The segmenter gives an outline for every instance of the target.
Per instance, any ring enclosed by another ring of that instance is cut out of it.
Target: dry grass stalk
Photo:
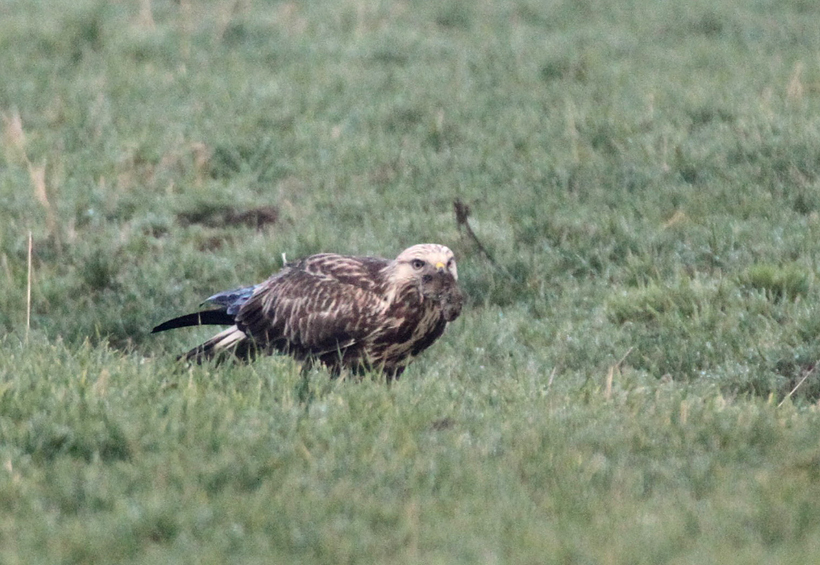
[[[572,162],[576,164],[580,163],[580,156],[579,143],[580,135],[578,130],[575,113],[576,114],[574,104],[569,100],[566,101],[566,134],[570,144],[572,158]]]
[[[27,275],[27,289],[26,312],[26,332],[25,339],[27,342],[30,328],[31,316],[31,301],[32,279],[32,259],[33,243],[32,232],[29,230],[28,237]]]
[[[8,287],[11,287],[14,283],[14,278],[11,271],[8,260],[8,256],[4,253],[0,255],[0,265],[5,275]]]
[[[191,144],[190,148],[192,152],[194,161],[195,181],[195,186],[202,186],[204,183],[209,172],[212,152],[208,146],[200,142],[195,142]]]
[[[811,369],[807,371],[801,379],[785,397],[778,403],[778,407],[781,407],[799,388],[808,378],[809,376],[813,374],[818,364],[815,364]]]
[[[191,0],[180,0],[179,4],[180,10],[180,31],[181,51],[183,60],[187,62],[190,58],[191,46],[191,38],[193,30],[192,11]]]
[[[15,111],[9,115],[3,113],[2,118],[4,123],[3,134],[3,143],[6,153],[7,161],[11,163],[25,164],[28,170],[35,198],[44,207],[46,214],[46,225],[50,236],[59,250],[60,244],[56,212],[49,199],[46,184],[46,163],[44,162],[40,165],[34,165],[29,158],[26,151],[26,138],[19,112]]]
[[[608,372],[606,380],[604,397],[606,401],[610,401],[612,394],[614,377],[616,372],[620,375],[621,371],[620,369],[623,363],[632,351],[635,348],[631,346],[616,364],[610,366]]]
[[[787,88],[787,96],[789,100],[799,101],[803,98],[805,89],[803,84],[802,77],[804,67],[802,62],[798,61],[795,65]]]
[[[103,397],[107,395],[110,378],[110,372],[105,368],[103,368],[99,376],[92,386],[92,392],[99,397]]]
[[[25,134],[22,125],[22,121],[19,112],[15,111],[10,115],[2,114],[2,118],[4,123],[3,136],[3,143],[6,154],[6,158],[8,162],[22,164],[28,161],[25,150],[26,142]]]
[[[610,400],[612,395],[612,388],[615,370],[615,365],[609,367],[608,373],[606,379],[605,394],[604,394],[606,402]]]
[[[45,162],[41,165],[35,166],[29,160],[28,165],[29,174],[35,197],[45,210],[46,214],[46,225],[50,236],[59,249],[60,243],[56,214],[54,209],[48,197],[46,186],[46,166]]]
[[[549,377],[546,389],[546,393],[548,394],[551,388],[555,378],[557,371],[557,366],[552,368],[552,370]]]
[[[149,29],[153,29],[155,27],[155,23],[153,17],[152,8],[152,4],[151,0],[141,0],[140,10],[139,17],[139,24],[144,27]]]

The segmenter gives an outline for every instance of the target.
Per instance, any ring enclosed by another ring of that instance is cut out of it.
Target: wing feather
[[[237,325],[261,344],[274,344],[285,339],[291,352],[301,356],[316,356],[350,347],[366,339],[379,329],[379,320],[386,306],[378,291],[380,283],[377,274],[386,261],[369,258],[358,258],[324,254],[311,257],[291,265],[258,287],[236,315]]]

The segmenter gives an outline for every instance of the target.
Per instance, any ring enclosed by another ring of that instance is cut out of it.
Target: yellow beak
[[[438,269],[442,269],[446,266],[445,265],[443,262],[439,262],[435,264],[435,268]]]

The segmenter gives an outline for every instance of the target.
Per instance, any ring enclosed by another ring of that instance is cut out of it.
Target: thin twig
[[[32,232],[29,230],[28,239],[28,248],[27,271],[27,294],[26,317],[26,333],[25,338],[27,343],[30,328],[31,312],[31,300],[32,278],[32,253],[33,247]]]
[[[453,202],[453,206],[456,218],[457,228],[461,234],[463,228],[469,238],[476,246],[481,253],[486,257],[496,270],[501,272],[510,279],[514,281],[517,279],[505,267],[497,262],[492,255],[482,243],[472,229],[468,221],[470,210],[469,206],[457,197]]]
[[[460,199],[456,198],[453,203],[457,226],[460,233],[462,228],[464,228],[468,236],[475,244],[483,255],[484,254],[487,259],[497,267],[499,267],[492,255],[480,241],[472,229],[468,221],[470,210],[469,206]]]
[[[816,362],[815,365],[808,371],[806,373],[802,378],[786,396],[781,401],[778,405],[778,408],[782,406],[798,389],[807,379],[815,370],[818,367]]]
[[[619,361],[615,364],[615,367],[619,369],[621,365],[626,359],[629,355],[634,349],[634,346],[629,348]]]

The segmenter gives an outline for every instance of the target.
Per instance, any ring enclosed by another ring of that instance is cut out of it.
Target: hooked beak
[[[445,270],[446,265],[442,262],[438,262],[435,264],[435,268],[441,273],[443,273]]]

